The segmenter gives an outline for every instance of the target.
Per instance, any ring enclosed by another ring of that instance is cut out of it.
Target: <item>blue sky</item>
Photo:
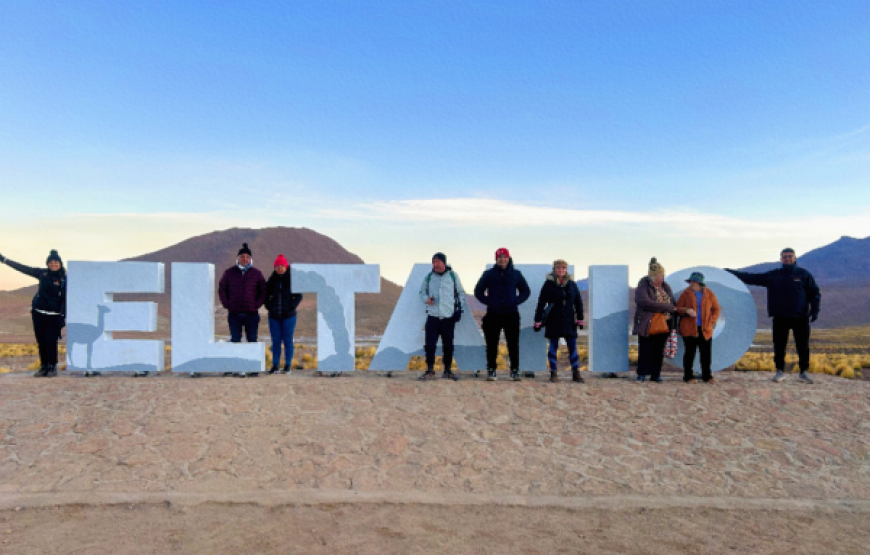
[[[442,249],[460,268],[475,274],[501,245],[509,246],[519,262],[536,263],[567,257],[583,276],[586,264],[630,264],[634,280],[654,255],[672,270],[691,265],[739,266],[773,259],[785,244],[806,251],[845,235],[870,236],[870,3],[854,2],[362,2],[12,2],[4,5],[0,26],[0,185],[5,208],[0,227],[0,253],[37,265],[52,247],[69,259],[115,259],[149,252],[196,234],[229,227],[306,226],[331,236],[401,284],[413,264]],[[27,284],[28,279],[0,270],[0,290]]]

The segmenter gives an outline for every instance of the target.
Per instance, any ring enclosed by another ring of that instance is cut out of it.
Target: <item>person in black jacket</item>
[[[20,272],[35,278],[39,281],[38,291],[33,299],[31,312],[34,331],[39,348],[40,370],[35,373],[34,377],[53,377],[57,375],[58,345],[62,329],[65,325],[66,297],[66,271],[56,250],[51,250],[46,262],[46,269],[25,266],[0,255],[0,261]]]
[[[266,300],[265,305],[268,311],[269,328],[271,337],[272,366],[268,373],[273,374],[278,371],[281,357],[283,342],[285,354],[285,362],[282,373],[290,373],[294,350],[293,338],[297,317],[296,310],[302,299],[302,294],[292,293],[289,265],[284,255],[280,254],[274,262],[274,270],[266,285]]]
[[[795,344],[799,359],[799,379],[809,384],[813,383],[807,372],[809,366],[810,354],[809,349],[810,323],[817,320],[820,308],[820,293],[819,288],[810,272],[798,266],[794,249],[786,248],[781,253],[781,267],[764,273],[751,273],[725,269],[748,285],[762,286],[767,288],[767,297],[768,314],[773,320],[774,362],[777,370],[773,382],[780,382],[784,379],[785,355],[789,332],[793,331]]]
[[[563,260],[556,260],[553,265],[553,272],[548,274],[539,294],[535,315],[534,331],[539,331],[543,325],[546,329],[545,335],[549,341],[548,356],[551,382],[557,382],[557,352],[560,338],[564,338],[568,349],[573,381],[581,383],[585,381],[579,373],[579,358],[576,347],[578,327],[582,329],[584,309],[580,292],[573,278],[568,272],[568,263]]]
[[[520,317],[517,307],[529,298],[530,290],[526,281],[521,272],[513,268],[513,262],[507,248],[499,248],[495,253],[496,265],[483,273],[474,290],[475,298],[488,307],[482,323],[486,344],[488,381],[496,381],[496,360],[501,332],[504,330],[510,361],[510,376],[515,381],[519,381],[519,351]]]

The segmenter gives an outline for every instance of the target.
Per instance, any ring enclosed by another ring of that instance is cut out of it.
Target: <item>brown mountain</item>
[[[214,264],[216,283],[226,268],[232,266],[243,243],[247,243],[253,254],[254,265],[268,278],[275,258],[278,254],[284,254],[290,263],[321,263],[362,264],[363,260],[327,236],[306,228],[277,227],[261,229],[234,228],[194,237],[163,249],[125,260],[134,261],[161,262],[165,265],[166,290],[165,294],[116,295],[114,299],[122,301],[150,300],[158,302],[158,332],[154,334],[127,334],[115,333],[116,337],[145,337],[154,336],[166,338],[170,337],[171,287],[171,262],[201,262]],[[364,336],[382,334],[401,292],[401,287],[382,278],[380,294],[357,294],[357,335]],[[35,291],[35,286],[9,292],[0,292],[0,341],[31,340],[28,336],[30,327],[29,302]],[[307,293],[299,309],[296,337],[314,338],[316,328],[315,295]],[[217,335],[228,335],[225,312],[216,297],[215,325]],[[269,334],[264,317],[260,331],[261,336]]]

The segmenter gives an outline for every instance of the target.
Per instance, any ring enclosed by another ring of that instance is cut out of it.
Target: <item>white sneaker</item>
[[[807,372],[806,371],[802,371],[799,375],[799,380],[804,382],[805,383],[809,384],[813,384],[814,382],[809,376]]]
[[[782,370],[777,370],[775,375],[773,379],[771,380],[774,382],[782,382],[785,378],[784,371]]]

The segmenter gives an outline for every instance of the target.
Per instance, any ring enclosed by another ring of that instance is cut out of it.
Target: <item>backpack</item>
[[[451,318],[454,322],[459,322],[463,312],[456,285],[457,279],[455,274],[452,269],[448,271],[453,281],[454,289],[454,312]],[[431,270],[426,278],[426,282],[427,292],[428,292],[432,274]]]

